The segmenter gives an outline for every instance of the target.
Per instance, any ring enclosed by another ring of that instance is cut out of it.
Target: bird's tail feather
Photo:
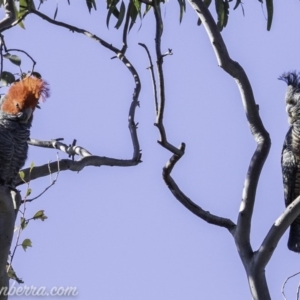
[[[300,253],[300,223],[298,222],[293,222],[290,227],[290,230],[288,242],[288,247],[290,250],[295,252]]]

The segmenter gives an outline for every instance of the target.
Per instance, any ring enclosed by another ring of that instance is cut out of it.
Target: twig
[[[174,154],[163,169],[163,178],[166,184],[177,200],[193,213],[205,221],[211,224],[218,226],[227,228],[232,234],[236,227],[236,226],[230,219],[224,218],[214,215],[207,211],[204,211],[201,207],[196,204],[182,192],[173,179],[170,175],[175,165],[179,160],[182,157]],[[179,150],[184,154],[185,144],[180,144]]]
[[[2,76],[3,70],[3,48],[5,47],[4,38],[2,34],[0,34],[0,44],[1,42],[0,47],[0,64],[1,62],[0,76]]]
[[[36,62],[33,58],[33,57],[29,55],[26,51],[19,49],[5,49],[6,52],[14,51],[17,52],[21,52],[25,54],[26,56],[30,58],[33,64],[31,74],[34,70],[34,68],[36,64]]]
[[[60,172],[68,170],[69,171],[79,172],[83,169],[88,166],[92,166],[96,167],[105,166],[131,167],[140,163],[140,160],[126,159],[128,160],[117,159],[92,155],[90,156],[84,157],[78,161],[74,161],[69,159],[60,159]],[[33,180],[49,175],[49,166],[52,173],[58,172],[57,163],[52,162],[52,163],[34,167],[30,176],[30,179]],[[24,179],[27,181],[29,178],[29,174],[30,168],[21,170],[24,172]],[[23,180],[19,177],[16,181],[16,186],[24,184]]]
[[[173,145],[168,142],[165,129],[163,124],[163,120],[165,104],[165,88],[164,79],[163,66],[162,68],[163,62],[163,56],[161,52],[161,38],[163,31],[163,22],[161,16],[160,3],[159,5],[158,0],[153,0],[153,6],[156,23],[155,45],[157,60],[158,79],[159,85],[159,101],[158,112],[156,116],[156,120],[154,125],[158,128],[160,135],[160,141],[158,141],[159,144],[171,152],[180,156],[182,155],[178,148],[174,147]]]
[[[153,91],[155,103],[155,108],[156,116],[158,113],[158,105],[157,90],[155,77],[154,73],[154,69],[151,56],[147,46],[146,45],[142,43],[138,43],[140,46],[144,48],[147,54],[149,60],[150,66],[148,68],[150,71],[152,82],[153,87]]]
[[[57,165],[58,170],[57,170],[55,179],[53,180],[52,181],[52,176],[51,169],[49,163],[48,164],[49,168],[48,168],[51,181],[50,185],[45,188],[40,194],[35,197],[31,199],[26,199],[26,202],[31,202],[39,198],[40,197],[47,191],[57,182],[60,171],[59,163],[60,163],[58,156],[57,157],[57,163],[58,167]],[[21,202],[24,203],[24,201]]]
[[[156,121],[155,125],[158,127],[161,137],[161,141],[158,142],[165,148],[172,152],[172,156],[163,169],[163,178],[166,184],[177,200],[193,213],[197,216],[209,223],[226,228],[233,234],[236,226],[231,220],[214,215],[209,212],[204,210],[185,195],[180,189],[170,175],[175,165],[185,153],[185,144],[183,143],[177,148],[168,143],[163,123],[163,117],[165,105],[165,91],[163,69],[163,58],[168,55],[172,55],[172,50],[170,49],[164,54],[162,54],[160,49],[163,24],[161,18],[160,5],[154,0],[154,11],[156,23],[156,34],[155,39],[157,62],[158,75],[160,92],[159,97],[159,102],[158,104],[157,96],[156,85],[151,56],[149,51],[146,45],[139,43],[146,51],[150,62],[150,69],[153,87],[154,87],[154,94],[156,110]]]
[[[300,195],[290,204],[278,218],[273,225],[266,236],[254,257],[254,261],[253,262],[261,268],[265,268],[271,257],[278,243],[282,236],[290,225],[297,217],[300,213]]]
[[[52,19],[38,11],[33,8],[30,12],[36,15],[52,24],[66,28],[74,32],[80,33],[96,41],[106,48],[118,55],[116,56],[120,59],[130,72],[132,74],[135,84],[132,100],[129,111],[128,124],[131,135],[134,150],[133,152],[133,156],[132,160],[136,162],[141,162],[140,157],[141,159],[141,152],[138,140],[135,119],[134,121],[136,107],[139,106],[139,101],[138,101],[141,88],[141,83],[137,72],[132,64],[120,50],[105,41],[97,36],[91,33],[86,30],[61,22]]]
[[[282,287],[281,292],[283,296],[284,300],[287,300],[287,298],[286,298],[284,290],[287,283],[290,279],[300,274],[300,272],[298,272],[288,277],[287,278],[284,282]]]
[[[69,155],[69,157],[73,157],[76,155],[78,155],[82,157],[92,156],[92,154],[88,151],[82,147],[74,145],[69,145],[69,146],[59,141],[64,140],[61,138],[48,141],[43,141],[31,138],[28,140],[28,144],[31,145],[39,147],[57,149]]]

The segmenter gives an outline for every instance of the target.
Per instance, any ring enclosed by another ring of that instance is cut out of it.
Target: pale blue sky
[[[18,275],[30,286],[77,286],[79,294],[76,299],[125,300],[146,300],[251,299],[246,276],[231,235],[224,229],[207,224],[187,211],[173,196],[162,181],[161,170],[171,155],[157,144],[158,133],[154,125],[154,103],[146,53],[137,43],[146,43],[154,56],[154,19],[150,11],[138,32],[139,22],[129,35],[128,57],[139,73],[142,82],[141,105],[136,114],[143,163],[132,168],[88,167],[78,174],[73,172],[60,172],[57,183],[44,196],[27,206],[27,217],[43,208],[49,220],[31,222],[21,236],[32,240],[33,248],[18,251],[13,263]],[[250,133],[235,82],[219,68],[203,27],[196,26],[197,18],[189,3],[181,25],[179,25],[179,8],[176,0],[164,5],[164,34],[162,38],[162,53],[172,48],[174,55],[165,58],[166,100],[165,124],[169,141],[177,146],[182,142],[186,143],[186,153],[174,170],[174,178],[185,193],[194,201],[210,212],[236,221],[246,171],[256,145]],[[35,115],[31,136],[42,140],[63,137],[68,144],[76,138],[79,145],[96,155],[125,159],[132,157],[132,148],[127,123],[127,116],[134,85],[132,77],[120,61],[109,59],[115,55],[87,37],[50,24],[31,14],[25,21],[26,30],[17,27],[5,32],[6,47],[24,49],[38,62],[36,68],[51,85],[51,96]],[[298,1],[276,3],[272,30],[267,33],[264,10],[258,1],[244,3],[245,18],[240,9],[230,12],[229,24],[222,33],[232,58],[242,65],[249,76],[265,127],[271,135],[272,147],[260,180],[252,227],[252,245],[256,250],[274,221],[284,209],[280,161],[281,149],[288,126],[284,103],[285,83],[276,79],[285,71],[299,69],[299,45],[298,41],[300,5]],[[122,31],[114,30],[114,18],[109,31],[106,27],[106,2],[97,1],[98,10],[89,14],[84,1],[72,1],[70,8],[65,0],[60,3],[57,19],[90,31],[117,47],[122,47]],[[266,271],[272,299],[281,299],[280,289],[286,277],[300,270],[299,256],[289,251],[286,246],[287,238],[286,233],[280,242]],[[57,151],[31,147],[27,165],[32,161],[37,165],[56,160]],[[51,182],[48,177],[32,182],[33,194],[41,192]],[[286,295],[294,300],[299,277],[288,284]],[[53,17],[56,2],[46,1],[41,11]],[[30,61],[23,56],[23,72],[31,68]],[[17,72],[16,68],[6,62],[7,69]],[[59,153],[59,158],[66,158],[65,153]]]

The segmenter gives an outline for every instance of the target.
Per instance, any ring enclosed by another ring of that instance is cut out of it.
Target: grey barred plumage
[[[0,184],[7,184],[14,188],[15,184],[14,183],[18,175],[19,170],[23,167],[27,158],[28,146],[27,141],[29,138],[30,132],[30,128],[31,124],[21,123],[19,122],[17,117],[13,115],[6,114],[2,112],[0,114]]]
[[[286,106],[286,111],[288,115],[288,120],[290,124],[290,127],[285,138],[282,153],[281,161],[283,180],[285,204],[287,206],[300,195],[300,73],[295,71],[286,73],[279,77],[279,79],[284,81],[287,83],[288,87],[285,98]],[[291,223],[288,244],[288,248],[292,251],[300,253],[300,214],[292,224]]]
[[[33,117],[33,112],[35,109],[41,96],[45,98],[49,96],[49,91],[46,83],[40,79],[33,77],[26,77],[15,83],[11,87],[4,98],[0,103],[0,183],[2,185],[8,185],[13,188],[15,187],[15,182],[18,176],[19,171],[24,165],[27,158],[28,146],[27,142],[30,135],[30,129]]]

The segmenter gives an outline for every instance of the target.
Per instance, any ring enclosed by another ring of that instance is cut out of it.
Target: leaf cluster
[[[128,33],[135,23],[138,15],[140,19],[144,18],[151,8],[155,5],[165,4],[165,0],[130,0],[126,4],[124,0],[106,0],[107,6],[107,11],[106,24],[108,28],[112,16],[117,19],[114,28],[119,29],[123,23],[124,19],[128,17],[130,24],[128,28]],[[220,31],[222,31],[227,25],[229,17],[230,5],[233,0],[214,0],[215,4],[215,10],[217,14],[217,24]],[[20,18],[28,11],[35,8],[34,0],[15,0],[15,2],[19,2],[19,10],[15,4],[15,8],[18,18]],[[274,8],[273,7],[273,0],[265,0],[265,6],[267,14],[267,31],[271,29]],[[184,13],[186,10],[186,0],[177,0],[179,7],[179,22],[182,21]],[[93,9],[97,11],[96,0],[84,0],[90,14]],[[244,15],[244,10],[242,0],[236,0],[232,10],[236,10],[240,6]],[[208,9],[213,1],[211,0],[202,0]],[[53,18],[56,19],[58,11],[59,2],[58,1]],[[46,2],[44,0],[39,0],[39,7]],[[23,28],[25,28],[22,21],[18,24]],[[262,4],[264,4],[263,0],[257,0]],[[3,3],[3,0],[0,0],[0,7]],[[70,5],[72,1],[67,0],[68,4]],[[202,21],[198,20],[198,25],[200,25]],[[142,4],[145,4],[145,8],[142,8]]]

